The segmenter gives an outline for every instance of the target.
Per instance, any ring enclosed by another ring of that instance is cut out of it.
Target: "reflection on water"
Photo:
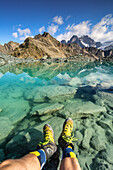
[[[78,139],[78,140],[75,144],[76,153],[78,156],[82,168],[89,169],[95,169],[100,166],[103,168],[107,166],[109,170],[113,163],[111,156],[113,156],[113,137],[112,133],[113,129],[113,66],[108,63],[99,64],[101,63],[75,63],[39,63],[27,64],[7,65],[0,67],[0,142],[0,157],[1,161],[7,158],[15,158],[23,155],[36,148],[37,142],[43,139],[42,131],[44,123],[49,123],[53,128],[55,132],[55,140],[57,140],[62,129],[62,125],[65,118],[72,117],[74,121],[74,132]],[[55,166],[54,164],[50,166]]]

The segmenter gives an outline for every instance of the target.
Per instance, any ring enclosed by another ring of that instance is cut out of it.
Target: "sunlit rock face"
[[[19,158],[27,153],[36,149],[38,143],[43,140],[43,126],[47,123],[51,125],[54,131],[55,140],[58,145],[58,138],[62,130],[63,124],[66,118],[70,117],[73,118],[73,132],[78,140],[74,142],[75,150],[82,169],[94,169],[103,168],[112,169],[113,165],[112,157],[113,157],[112,147],[113,141],[113,75],[113,68],[111,63],[88,63],[81,62],[75,63],[71,62],[71,63],[42,63],[3,65],[0,69],[0,155],[0,161],[11,158]],[[53,161],[53,163],[49,162],[46,166],[47,169],[53,168],[54,170],[58,165],[58,156]],[[60,149],[60,160],[62,156],[62,152]]]

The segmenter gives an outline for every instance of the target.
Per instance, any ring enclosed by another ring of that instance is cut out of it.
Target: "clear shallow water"
[[[0,157],[1,161],[8,158],[15,158],[23,155],[36,148],[37,143],[43,138],[42,131],[44,123],[49,123],[53,128],[55,132],[55,136],[56,142],[62,129],[62,125],[66,117],[72,117],[74,121],[74,134],[78,137],[78,141],[75,145],[76,155],[77,153],[82,168],[91,169],[101,166],[102,168],[106,167],[111,168],[113,163],[109,158],[113,156],[111,152],[113,147],[113,134],[112,136],[113,128],[113,66],[108,63],[104,64],[96,63],[48,63],[35,63],[32,64],[5,65],[0,68],[0,130],[1,128],[0,137],[0,152],[2,156]],[[107,158],[104,156],[107,155]]]

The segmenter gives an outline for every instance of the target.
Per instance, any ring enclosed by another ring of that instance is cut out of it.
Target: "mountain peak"
[[[90,43],[90,41],[95,42],[92,38],[87,35],[84,35],[79,38],[79,39],[85,42],[86,43]]]
[[[73,35],[67,43],[77,43],[80,47],[84,48],[82,47],[96,47],[97,48],[101,46],[102,44],[99,42],[95,42],[92,38],[87,35],[84,35],[79,38],[78,37],[77,35]]]
[[[47,37],[51,36],[48,32],[44,32],[42,35],[43,37]]]
[[[91,38],[87,35],[83,35],[79,38]]]
[[[75,43],[79,45],[79,46],[83,48],[84,47],[79,39],[77,35],[73,35],[69,41],[66,43]]]
[[[42,35],[40,34],[37,35],[36,36],[35,34],[34,39],[38,39],[42,37]]]

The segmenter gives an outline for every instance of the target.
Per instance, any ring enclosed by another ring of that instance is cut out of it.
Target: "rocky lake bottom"
[[[74,150],[78,158],[82,170],[113,170],[113,65],[109,63],[76,63],[50,63],[16,64],[18,65],[10,64],[0,67],[0,161],[11,158],[19,158],[27,153],[36,149],[38,143],[43,140],[43,127],[46,122],[51,125],[54,131],[55,140],[58,145],[58,138],[62,130],[63,124],[66,118],[71,117],[74,123],[74,135],[78,140],[74,142],[75,150]],[[58,153],[45,165],[44,169],[59,169],[59,165],[62,155],[61,149],[58,148]]]

